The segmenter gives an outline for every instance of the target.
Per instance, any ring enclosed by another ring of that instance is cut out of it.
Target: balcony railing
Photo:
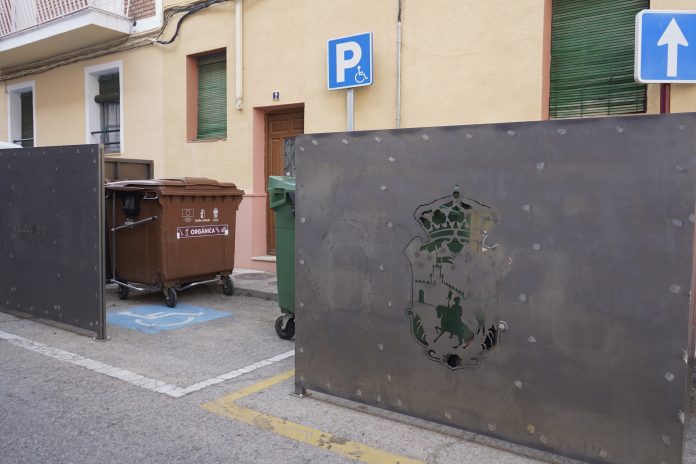
[[[35,27],[77,12],[91,8],[100,10],[124,17],[128,17],[131,0],[0,0],[0,38],[18,32]]]

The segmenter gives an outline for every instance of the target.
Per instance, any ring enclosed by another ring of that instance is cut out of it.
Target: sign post
[[[372,33],[366,33],[332,39],[327,42],[327,84],[328,90],[347,89],[347,131],[354,131],[354,88],[364,86],[372,85],[373,79]]]

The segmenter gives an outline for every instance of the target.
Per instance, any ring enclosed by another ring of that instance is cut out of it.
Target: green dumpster
[[[277,283],[278,291],[278,301],[283,315],[276,320],[275,327],[278,336],[283,339],[291,339],[295,332],[295,289],[295,272],[294,268],[295,254],[295,177],[283,176],[270,176],[268,184],[269,200],[270,207],[275,213]]]

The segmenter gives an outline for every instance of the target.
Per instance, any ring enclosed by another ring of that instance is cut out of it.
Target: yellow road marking
[[[250,395],[267,389],[294,376],[295,371],[291,370],[202,405],[204,409],[222,416],[234,419],[253,426],[259,429],[269,431],[288,438],[333,452],[351,459],[369,464],[423,464],[422,461],[415,460],[387,452],[316,429],[292,422],[248,408],[237,405],[236,401]]]

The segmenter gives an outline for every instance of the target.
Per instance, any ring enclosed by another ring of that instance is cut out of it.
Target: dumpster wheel
[[[234,294],[235,288],[231,276],[226,276],[222,278],[223,284],[223,293],[226,295],[230,296]]]
[[[287,322],[283,330],[283,322],[284,316],[281,316],[276,319],[275,325],[275,329],[278,336],[282,339],[289,340],[293,338],[295,334],[295,324],[294,317],[290,318]]]
[[[129,288],[126,286],[118,284],[118,295],[119,299],[123,300],[127,300],[129,295]]]
[[[169,288],[165,287],[163,290],[165,297],[165,301],[167,306],[171,308],[172,308],[176,307],[177,301],[177,296],[176,292],[173,288]]]

